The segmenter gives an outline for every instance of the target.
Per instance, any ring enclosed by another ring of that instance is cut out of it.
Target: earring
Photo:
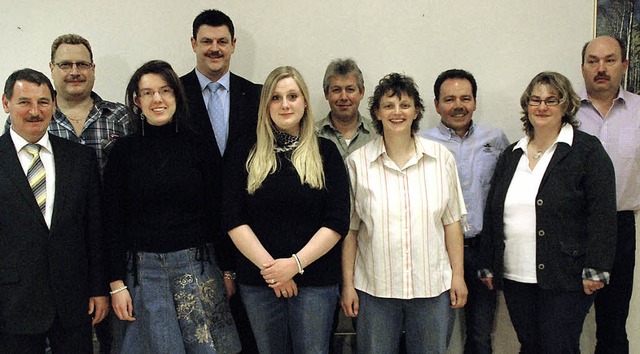
[[[144,125],[145,127],[145,118],[144,114],[142,114],[140,115],[141,123],[141,130],[142,136],[145,136]]]

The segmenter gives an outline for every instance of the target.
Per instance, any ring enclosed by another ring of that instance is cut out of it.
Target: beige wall
[[[29,67],[48,73],[49,50],[52,40],[60,34],[74,32],[85,36],[93,46],[96,65],[96,91],[105,99],[123,101],[126,83],[134,70],[148,59],[163,59],[169,61],[180,75],[191,70],[195,62],[190,43],[192,20],[199,12],[213,4],[230,15],[236,26],[237,47],[232,62],[232,71],[260,83],[272,69],[281,65],[294,65],[301,71],[311,90],[311,102],[317,118],[326,114],[328,107],[322,95],[321,80],[328,62],[337,57],[355,57],[365,75],[365,83],[369,94],[382,76],[392,71],[399,71],[415,77],[428,108],[422,127],[434,126],[438,120],[433,105],[432,83],[440,72],[453,67],[464,68],[474,73],[479,85],[477,121],[502,126],[511,140],[521,137],[519,117],[519,97],[530,79],[541,70],[552,70],[564,73],[580,88],[582,82],[579,68],[581,45],[592,37],[594,0],[546,0],[524,1],[502,0],[486,1],[464,0],[438,1],[434,0],[384,1],[303,0],[290,2],[270,1],[164,1],[30,0],[18,1],[0,0],[5,5],[0,12],[0,32],[2,36],[0,71],[1,83],[15,69]]]
[[[53,39],[60,34],[72,32],[85,36],[93,46],[97,72],[96,91],[106,99],[123,102],[124,89],[130,75],[143,62],[153,59],[168,60],[180,75],[192,69],[195,61],[190,46],[191,22],[200,11],[213,5],[230,15],[236,26],[237,47],[232,63],[232,71],[260,83],[275,66],[294,65],[301,71],[311,91],[311,103],[318,119],[329,111],[321,90],[323,73],[329,61],[337,57],[354,57],[363,71],[368,94],[383,75],[392,71],[400,71],[414,77],[420,87],[427,109],[423,127],[434,126],[438,120],[432,104],[432,86],[436,76],[442,71],[453,67],[466,69],[474,73],[479,84],[477,121],[502,127],[512,141],[521,136],[519,117],[519,96],[534,75],[543,70],[559,71],[569,77],[578,90],[583,86],[579,68],[581,45],[593,36],[594,0],[542,0],[528,1],[496,0],[492,1],[458,0],[445,1],[427,0],[387,1],[302,0],[293,2],[267,1],[162,1],[32,0],[18,1],[0,0],[3,6],[0,15],[0,31],[3,35],[0,53],[0,78],[2,82],[15,69],[30,67],[48,73],[49,49]],[[497,315],[502,319],[496,330],[496,352],[513,353],[516,344],[503,302]],[[640,331],[640,302],[637,290],[628,327],[632,334]],[[585,328],[583,344],[586,349],[593,341],[593,326],[591,317]],[[450,348],[452,353],[461,352],[459,331]],[[640,338],[632,336],[632,352],[640,352]],[[0,115],[0,123],[7,115]]]

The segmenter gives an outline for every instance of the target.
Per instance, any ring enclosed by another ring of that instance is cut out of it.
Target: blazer
[[[241,146],[253,146],[256,140],[256,131],[258,110],[262,85],[255,84],[231,72],[230,77],[230,89],[229,128],[227,143],[225,153],[232,150],[234,145],[242,142]],[[214,181],[223,181],[223,174],[224,160],[220,153],[202,94],[202,90],[195,69],[180,78],[186,93],[190,116],[189,126],[197,134],[201,135],[209,144],[206,153],[211,156],[214,166],[215,176]],[[216,237],[221,236],[225,243],[223,249],[236,250],[230,239],[222,229],[220,208],[222,203],[222,183],[214,183],[214,193],[216,204],[216,217],[220,220],[217,224],[218,228]],[[232,264],[232,260],[238,254],[223,254],[216,252],[217,256],[226,258],[220,260],[219,264]]]
[[[611,271],[615,252],[617,232],[615,186],[613,165],[599,140],[593,136],[574,129],[573,144],[559,143],[544,174],[536,196],[536,259],[537,281],[540,288],[565,291],[582,290],[582,271],[584,267],[602,271]],[[504,202],[518,163],[524,152],[520,149],[512,150],[517,142],[504,149],[495,168],[484,214],[484,226],[481,235],[481,251],[484,258],[483,268],[492,270],[498,286],[501,286],[504,261]]]
[[[255,142],[258,110],[262,85],[255,84],[241,77],[231,73],[230,76],[230,89],[229,128],[227,143],[227,150],[229,149],[229,145],[245,139]],[[213,129],[211,125],[205,103],[202,94],[202,90],[194,69],[190,72],[180,78],[184,87],[187,98],[190,114],[190,126],[197,133],[204,135],[207,141],[211,142],[212,151],[211,151],[213,159],[218,163],[222,161]]]
[[[89,296],[107,296],[108,287],[103,256],[103,246],[100,219],[100,183],[95,152],[90,148],[49,134],[55,162],[56,190],[50,230],[37,204],[17,156],[10,134],[5,134],[0,137],[0,332],[24,334],[43,333],[50,328],[57,313],[62,325],[77,325],[88,319]]]

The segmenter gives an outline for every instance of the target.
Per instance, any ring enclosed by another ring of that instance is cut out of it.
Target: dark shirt
[[[213,178],[213,166],[208,158],[207,143],[187,134],[176,133],[174,124],[158,127],[144,125],[145,135],[128,137],[116,140],[104,173],[105,193],[103,213],[107,237],[110,241],[111,280],[125,279],[127,252],[137,251],[165,253],[204,245],[213,242],[217,247],[217,240],[213,238],[217,220],[214,216]],[[227,252],[216,247],[216,255],[222,253],[221,259]]]
[[[247,171],[244,167],[248,154],[248,148],[239,149],[233,152],[233,158],[228,160],[233,166],[225,167],[226,172],[223,196],[224,205],[223,218],[225,231],[245,224],[250,226],[263,246],[273,258],[288,258],[303,248],[321,227],[326,227],[343,236],[347,234],[349,219],[349,191],[346,169],[340,154],[333,142],[319,137],[320,152],[323,160],[323,168],[325,176],[325,188],[319,190],[300,183],[300,179],[290,160],[291,152],[277,153],[278,167],[277,171],[267,176],[262,185],[253,195],[249,195],[246,189],[247,183]],[[341,277],[341,248],[337,245],[326,254],[307,267],[303,275],[296,275],[293,279],[299,287],[310,286],[325,286],[339,284]],[[247,285],[266,286],[258,268],[247,258],[241,257],[237,262],[238,282]]]

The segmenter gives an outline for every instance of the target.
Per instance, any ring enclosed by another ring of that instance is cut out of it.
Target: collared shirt
[[[104,100],[94,92],[90,93],[94,103],[86,119],[81,135],[77,136],[72,124],[64,114],[57,107],[49,126],[49,132],[59,137],[85,145],[94,149],[99,163],[99,171],[101,176],[106,163],[109,151],[116,139],[123,137],[132,133],[132,117],[129,113],[129,109],[125,105]]]
[[[214,93],[218,96],[223,106],[223,116],[226,122],[227,127],[229,122],[230,100],[230,72],[228,71],[216,82],[220,83],[221,87]],[[196,69],[195,72],[199,82],[202,91],[202,95],[205,103],[206,108],[208,109],[209,102],[212,92],[208,88],[208,86],[212,81],[205,76]]]
[[[504,267],[504,278],[524,283],[537,283],[536,254],[536,197],[543,177],[559,142],[565,143],[571,146],[573,141],[573,127],[566,123],[561,129],[556,141],[544,152],[533,169],[529,168],[529,161],[527,149],[530,138],[526,136],[520,139],[512,150],[521,149],[523,153],[520,159],[507,192],[504,204],[504,232],[505,236]]]
[[[576,115],[581,122],[579,129],[599,138],[612,161],[614,166],[616,182],[617,211],[631,210],[640,211],[640,138],[640,96],[626,91],[620,88],[618,96],[614,101],[610,111],[603,117],[588,97],[585,88],[581,94],[581,106]]]
[[[448,128],[441,122],[438,126],[419,134],[424,137],[442,144],[453,154],[456,160],[462,190],[466,208],[468,212],[465,230],[465,238],[474,237],[479,234],[482,229],[485,202],[487,198],[494,169],[500,154],[509,144],[508,140],[502,129],[478,125],[472,121],[467,132],[461,139],[453,129]]]
[[[444,226],[461,220],[466,211],[458,178],[456,163],[452,154],[443,145],[415,136],[416,154],[402,167],[398,167],[387,155],[382,137],[378,137],[346,157],[352,190],[352,208],[350,229],[358,230],[354,280],[355,288],[377,297],[405,299],[434,297],[451,288],[452,271],[445,241]]]
[[[55,165],[52,147],[49,138],[49,136],[46,132],[43,137],[35,143],[41,147],[39,155],[44,167],[46,175],[46,207],[44,217],[47,225],[50,229],[52,218],[55,194]],[[26,177],[30,165],[33,158],[24,148],[29,143],[12,129],[10,129],[10,134],[20,163]]]
[[[334,127],[334,126],[329,113],[325,118],[315,123],[318,136],[331,140],[338,148],[343,159],[344,160],[351,153],[367,143],[377,136],[370,119],[365,118],[360,114],[358,114],[358,119],[359,123],[355,133],[347,145],[347,142],[340,131]]]
[[[104,100],[94,92],[90,93],[94,103],[86,119],[81,135],[77,135],[71,123],[57,106],[48,129],[49,132],[59,137],[85,145],[93,148],[96,153],[99,165],[99,171],[101,176],[106,163],[109,151],[116,139],[132,133],[132,117],[127,107],[122,104]],[[6,133],[10,128],[10,119],[6,120],[4,132]]]
[[[504,267],[504,278],[525,283],[537,283],[536,262],[536,206],[535,202],[542,179],[559,143],[563,143],[572,146],[574,134],[571,124],[564,124],[559,134],[555,141],[540,158],[533,170],[529,168],[529,162],[527,148],[529,141],[529,136],[522,137],[512,150],[521,149],[523,153],[518,164],[506,195],[504,209],[504,232],[505,236]],[[581,278],[608,283],[610,278],[610,272],[584,267]],[[492,276],[488,270],[483,270],[480,277]]]

